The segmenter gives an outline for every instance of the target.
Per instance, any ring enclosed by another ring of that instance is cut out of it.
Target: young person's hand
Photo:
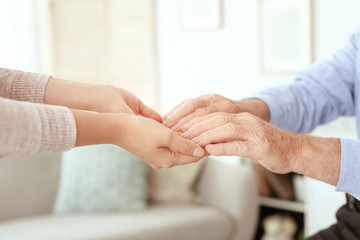
[[[159,122],[162,120],[160,115],[155,111],[147,106],[139,99],[127,90],[113,86],[88,84],[64,80],[55,78],[51,78],[48,82],[45,94],[45,104],[58,105],[65,106],[74,109],[95,111],[101,113],[126,113],[144,116],[144,117],[151,118]]]
[[[186,164],[199,161],[204,155],[204,150],[197,144],[189,140],[183,138],[171,130],[159,123],[151,119],[129,114],[104,114],[93,112],[73,110],[77,126],[77,137],[76,146],[98,144],[108,143],[117,145],[138,156],[154,168],[168,168],[173,166]]]

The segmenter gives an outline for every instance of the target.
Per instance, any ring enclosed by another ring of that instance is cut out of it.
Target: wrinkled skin
[[[287,173],[292,171],[300,154],[300,148],[295,134],[278,128],[259,118],[248,113],[231,114],[227,113],[214,113],[209,115],[193,119],[181,128],[182,133],[181,136],[192,140],[205,148],[208,153],[216,156],[229,155],[235,155],[247,157],[254,161],[258,162],[271,171],[278,173]]]

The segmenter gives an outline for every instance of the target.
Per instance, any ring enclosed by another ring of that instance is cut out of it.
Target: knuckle
[[[243,152],[245,149],[244,145],[237,141],[237,142],[234,143],[234,150],[237,152]]]
[[[229,122],[229,118],[227,114],[217,114],[216,117],[216,121],[221,123],[225,124]]]
[[[231,113],[235,113],[236,111],[235,112],[236,108],[231,104],[226,104],[224,107],[224,111],[227,112]]]
[[[239,130],[236,124],[231,123],[227,123],[226,126],[228,130],[232,133],[238,133]]]

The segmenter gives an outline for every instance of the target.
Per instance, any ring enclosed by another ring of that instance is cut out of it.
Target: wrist
[[[295,163],[293,167],[293,172],[299,173],[319,180],[333,185],[336,185],[339,179],[340,174],[341,156],[341,144],[340,139],[336,138],[326,138],[318,137],[307,135],[298,135],[298,144],[299,153],[296,157]]]
[[[260,118],[268,122],[269,122],[270,118],[270,112],[269,108],[265,102],[260,99],[256,98],[251,98],[247,99],[243,99],[238,101],[235,101],[235,103],[238,107],[239,108],[239,112],[247,112]]]
[[[128,128],[126,119],[129,114],[107,114],[88,111],[78,110],[72,110],[76,122],[77,132],[77,137],[75,146],[91,145],[100,144],[118,144],[119,140],[125,133]]]

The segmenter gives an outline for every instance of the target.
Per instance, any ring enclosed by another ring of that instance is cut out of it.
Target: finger
[[[168,117],[170,115],[183,104],[186,100],[183,101],[171,109],[168,113],[163,116],[163,121],[165,121]]]
[[[228,114],[222,113],[215,113],[211,114],[194,119],[187,124],[182,127],[181,130],[183,133],[180,135],[183,137],[189,139],[196,137],[202,133],[225,124],[232,121],[230,120],[232,116]]]
[[[179,122],[174,126],[172,128],[173,131],[180,131],[184,125],[193,120],[201,117],[206,116],[213,112],[210,107],[205,107],[207,108],[199,108],[195,110],[196,111],[186,116],[179,120]]]
[[[192,141],[183,138],[172,132],[170,136],[170,140],[166,143],[168,148],[169,148],[174,151],[190,156],[200,157],[204,156],[205,152],[204,151],[199,145]]]
[[[185,132],[191,128],[193,126],[208,119],[213,117],[218,114],[220,114],[220,113],[212,113],[210,114],[196,118],[195,118],[181,126],[180,131],[184,133]],[[224,113],[221,113],[221,115],[222,114]]]
[[[193,100],[189,100],[185,101],[182,105],[175,109],[171,114],[167,116],[166,120],[164,120],[163,124],[168,127],[171,128],[178,123],[179,120],[195,111],[196,111],[196,109],[203,107],[203,100],[197,99]]]
[[[197,137],[191,140],[203,147],[209,144],[218,143],[224,143],[237,140],[247,140],[250,134],[247,129],[242,127],[242,126],[232,123],[227,123],[225,124],[220,126],[212,129],[201,134]]]
[[[158,122],[162,122],[162,117],[154,110],[142,103],[141,102],[141,107],[139,112],[139,116],[140,115],[144,117],[150,118]]]
[[[206,145],[205,150],[210,154],[217,156],[232,156],[236,155],[238,156],[249,157],[251,154],[252,147],[250,142],[246,141],[234,141],[232,142],[224,143],[212,144]]]

